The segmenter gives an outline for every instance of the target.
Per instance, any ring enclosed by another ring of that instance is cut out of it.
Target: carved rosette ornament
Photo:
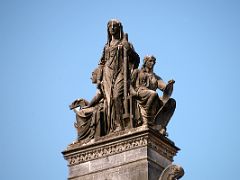
[[[177,180],[181,178],[184,174],[184,170],[181,166],[173,164],[170,165],[164,169],[159,179],[160,180]]]

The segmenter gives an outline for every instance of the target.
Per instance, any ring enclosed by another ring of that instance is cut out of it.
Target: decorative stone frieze
[[[87,178],[92,179],[97,176],[102,177],[105,171],[117,177],[122,177],[125,172],[124,168],[129,168],[135,164],[142,172],[141,176],[145,176],[146,180],[149,176],[160,177],[161,171],[173,162],[173,158],[179,150],[179,148],[175,146],[173,142],[156,131],[146,126],[136,128],[114,133],[107,136],[101,137],[93,142],[89,142],[85,144],[79,143],[70,144],[63,154],[68,163],[69,171],[69,179],[74,179],[74,180]],[[126,176],[131,180],[133,176],[130,171]],[[136,171],[134,176],[138,176]]]

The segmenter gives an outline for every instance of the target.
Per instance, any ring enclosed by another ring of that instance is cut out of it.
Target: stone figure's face
[[[96,84],[97,82],[97,72],[93,71],[95,72],[92,72],[92,75],[91,79],[93,84]]]
[[[120,27],[119,23],[115,21],[111,21],[108,26],[108,30],[111,36],[112,35],[116,35],[120,33]]]
[[[150,59],[146,61],[146,67],[149,69],[153,69],[153,68],[155,64],[155,59],[151,58]]]

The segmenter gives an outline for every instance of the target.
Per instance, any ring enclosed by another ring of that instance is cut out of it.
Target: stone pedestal
[[[174,143],[154,130],[153,129],[143,126],[137,128],[116,132],[95,140],[95,142],[89,142],[85,144],[79,142],[69,145],[66,150],[62,152],[65,158],[68,162],[69,174],[68,179],[71,180],[158,180],[163,170],[173,162],[173,158],[176,154],[179,148],[174,145]]]

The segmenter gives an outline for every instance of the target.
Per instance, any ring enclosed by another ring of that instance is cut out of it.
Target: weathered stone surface
[[[124,131],[116,132],[110,136],[105,136],[92,143],[84,144],[78,143],[69,145],[67,149],[63,153],[65,158],[68,162],[69,172],[69,179],[76,180],[104,180],[108,179],[115,180],[128,179],[132,180],[134,179],[138,180],[145,179],[157,179],[160,177],[162,170],[172,163],[174,157],[179,149],[175,146],[173,142],[168,139],[157,132],[145,126]]]
[[[161,174],[160,178],[158,179],[161,180],[176,180],[181,178],[184,174],[184,170],[181,166],[173,164],[171,164],[165,168]]]
[[[74,180],[82,179],[85,180],[135,180],[158,180],[161,175],[161,180],[173,180],[182,177],[184,171],[178,166],[172,166],[173,158],[179,150],[172,141],[168,139],[167,126],[174,112],[176,105],[176,101],[171,97],[175,81],[173,79],[165,83],[161,77],[154,73],[154,66],[157,60],[153,55],[144,57],[142,67],[139,69],[140,58],[133,46],[128,40],[128,34],[124,33],[122,24],[119,20],[111,19],[107,25],[107,42],[104,47],[102,55],[96,69],[92,72],[92,83],[97,85],[97,92],[90,102],[82,98],[77,99],[71,103],[70,107],[76,114],[76,121],[74,125],[77,131],[77,142],[69,145],[63,153],[64,157],[68,162],[69,172],[68,178]],[[162,96],[158,96],[157,89],[163,92]]]

